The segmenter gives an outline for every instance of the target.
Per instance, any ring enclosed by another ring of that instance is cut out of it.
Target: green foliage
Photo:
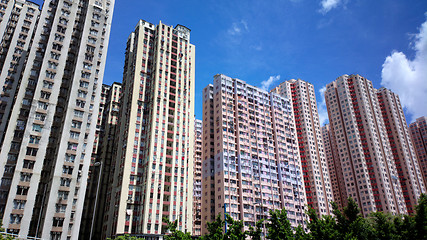
[[[427,195],[423,194],[422,193],[419,199],[419,203],[417,207],[416,206],[415,225],[415,238],[418,239],[427,239]]]
[[[270,211],[270,218],[266,224],[268,232],[267,235],[267,239],[276,240],[289,240],[293,239],[293,232],[289,221],[287,218],[287,213],[285,209],[280,210],[282,211],[277,210],[273,211]]]
[[[247,235],[246,231],[243,231],[243,226],[244,228],[243,221],[236,221],[227,214],[226,215],[227,231],[224,236],[224,239],[227,240],[245,240]]]
[[[131,236],[128,234],[124,234],[126,235],[122,235],[115,238],[114,239],[108,238],[108,240],[144,240],[141,238],[139,238]]]
[[[314,209],[310,209],[307,214],[310,218],[310,222],[307,225],[308,229],[310,230],[310,234],[307,235],[311,239],[324,239],[326,240],[331,239],[335,239],[339,237],[339,233],[337,228],[337,224],[335,220],[332,216],[324,216],[321,218],[318,217]]]
[[[378,240],[410,240],[427,239],[427,195],[420,195],[419,204],[416,208],[416,214],[412,216],[405,215],[401,216],[394,216],[390,214],[380,212],[372,213],[369,217],[365,218],[361,215],[358,206],[354,200],[349,197],[347,206],[341,212],[338,208],[337,204],[332,203],[333,209],[333,216],[323,216],[319,218],[314,210],[310,209],[307,213],[310,219],[307,225],[309,231],[305,232],[302,226],[292,229],[291,225],[287,217],[286,209],[270,211],[270,218],[265,221],[267,232],[267,239],[276,240],[363,240],[367,239]],[[243,231],[244,227],[243,221],[235,220],[228,215],[224,221],[222,216],[218,215],[214,221],[207,224],[208,233],[198,239],[203,240],[245,240],[249,238],[253,240],[261,240],[262,236],[264,220],[257,221],[254,227],[250,226],[248,231]],[[189,233],[183,233],[177,229],[177,221],[171,222],[165,217],[162,221],[167,224],[166,228],[170,233],[165,236],[165,240],[188,240],[192,239]],[[115,238],[115,240],[141,240],[134,237],[126,235]],[[4,238],[4,236],[0,236],[0,240],[13,238]]]
[[[166,235],[164,239],[167,240],[191,240],[191,234],[187,232],[185,233],[179,230],[177,230],[177,227],[178,221],[171,222],[168,218],[164,217],[163,220],[163,222],[167,224],[166,231],[170,230],[170,234]]]
[[[4,234],[0,233],[0,240],[11,240],[15,239],[15,238],[9,235]],[[2,223],[2,220],[0,218],[0,232],[5,232],[5,228],[4,230]]]
[[[208,222],[207,225],[208,234],[200,238],[203,240],[223,240],[224,238],[224,229],[225,221],[221,218],[221,214],[216,217],[216,220],[212,222]]]
[[[252,240],[261,240],[261,235],[263,227],[263,224],[264,220],[260,220],[256,222],[255,227],[255,228],[251,226],[249,228],[249,232],[248,230],[247,235],[251,237]]]

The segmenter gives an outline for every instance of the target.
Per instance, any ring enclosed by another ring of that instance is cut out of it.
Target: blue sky
[[[115,81],[121,82],[122,76],[126,39],[141,18],[156,25],[160,21],[170,25],[183,24],[191,29],[191,41],[196,47],[196,118],[202,118],[202,89],[211,82],[215,74],[220,73],[243,80],[255,86],[271,88],[283,81],[294,78],[301,78],[315,85],[321,117],[325,118],[325,110],[319,90],[340,75],[358,73],[372,81],[376,87],[386,86],[404,96],[405,112],[409,121],[416,117],[427,114],[427,24],[421,25],[426,21],[427,1],[423,0],[286,0],[274,1],[248,0],[244,1],[224,0],[193,0],[189,1],[155,0],[116,0],[105,74],[104,83],[110,84]],[[413,96],[424,98],[423,107]],[[414,87],[421,83],[422,87]],[[417,94],[410,94],[417,90]]]

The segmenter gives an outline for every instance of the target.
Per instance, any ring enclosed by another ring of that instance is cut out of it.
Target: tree
[[[335,239],[339,237],[339,233],[337,229],[337,224],[335,220],[332,216],[324,216],[321,218],[318,217],[314,209],[312,207],[307,213],[310,218],[310,220],[307,226],[310,231],[310,232],[307,237],[314,239]]]
[[[356,202],[350,197],[348,200],[348,203],[346,207],[344,207],[343,212],[340,211],[336,203],[332,203],[333,213],[337,222],[336,229],[338,232],[338,239],[374,239],[374,232],[371,225],[367,223],[367,221],[360,215],[360,211]]]
[[[395,216],[381,212],[376,212],[371,214],[373,218],[373,223],[372,223],[376,238],[380,240],[383,240],[398,239],[396,230],[394,224],[394,220]]]
[[[261,236],[263,225],[264,219],[257,221],[255,225],[255,228],[252,226],[249,227],[249,231],[247,233],[248,236],[250,236],[252,240],[261,240]]]
[[[128,234],[124,234],[126,235],[122,235],[115,238],[114,239],[108,238],[108,240],[144,240],[141,238],[133,237]]]
[[[295,230],[294,239],[297,240],[309,240],[311,236],[310,233],[305,233],[305,232],[302,226],[300,224]]]
[[[247,232],[245,231],[243,231],[243,221],[236,221],[231,217],[227,214],[226,215],[227,230],[224,236],[224,239],[229,240],[245,240],[246,238]]]
[[[396,232],[397,238],[395,238],[401,240],[412,239],[416,239],[415,234],[415,221],[413,216],[403,215],[405,216],[399,216],[394,218],[393,223]]]
[[[416,207],[415,224],[415,234],[416,239],[427,239],[427,195],[423,194],[422,193],[419,199],[419,203]]]
[[[224,238],[224,230],[223,228],[225,224],[225,222],[222,218],[221,215],[218,215],[215,220],[215,221],[207,223],[207,227],[208,233],[204,236],[200,238],[203,240],[223,240]]]
[[[267,223],[267,231],[268,229],[267,237],[268,239],[277,240],[289,240],[293,239],[293,232],[289,221],[287,218],[287,213],[285,209],[281,209],[283,210],[276,210],[274,211],[270,210],[270,218]]]
[[[167,224],[166,229],[166,231],[170,230],[170,234],[169,234],[165,236],[165,240],[191,240],[191,234],[187,232],[185,233],[179,230],[177,230],[177,227],[178,221],[176,220],[172,222],[167,218],[165,217],[163,217],[163,222]]]
[[[3,233],[5,232],[5,228],[4,230],[2,223],[2,221],[0,218],[0,240],[11,240],[16,239],[12,236],[8,235],[5,236]]]

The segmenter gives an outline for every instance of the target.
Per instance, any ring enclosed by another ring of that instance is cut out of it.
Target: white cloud
[[[279,80],[280,80],[280,75],[276,75],[278,76],[270,76],[269,79],[266,80],[261,82],[261,89],[266,90],[264,91],[268,91],[271,89],[269,89],[273,83]]]
[[[420,32],[414,35],[414,39],[411,44],[415,52],[415,57],[411,60],[402,52],[393,51],[391,55],[386,58],[384,64],[383,64],[381,85],[391,90],[399,95],[401,102],[407,113],[411,115],[412,119],[407,119],[412,121],[421,116],[427,116],[427,21],[421,25]]]
[[[320,12],[324,14],[325,14],[331,10],[332,9],[337,7],[341,2],[341,0],[322,0],[320,4],[321,6]]]
[[[249,28],[248,27],[247,22],[244,20],[242,20],[238,22],[234,22],[231,27],[227,32],[231,35],[239,35],[243,33],[243,32],[247,32]]]
[[[317,106],[318,104],[318,110],[320,125],[321,126],[329,122],[327,110],[325,98],[324,94],[326,90],[326,86],[323,86],[319,91],[321,98],[321,100],[317,99],[318,101]]]

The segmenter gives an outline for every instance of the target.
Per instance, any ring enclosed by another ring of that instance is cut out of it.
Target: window
[[[80,87],[87,88],[89,87],[89,83],[85,81],[80,81]]]
[[[65,213],[67,205],[60,204],[56,204],[56,212],[59,213]]]
[[[17,190],[16,194],[19,195],[27,195],[28,193],[28,191],[29,187],[23,186],[19,186],[18,184],[17,189]]]
[[[41,98],[48,100],[49,100],[49,99],[51,95],[51,93],[45,91],[41,91],[41,96],[40,94]]]
[[[52,69],[56,69],[58,65],[59,64],[49,61],[48,62],[48,67]]]
[[[86,107],[85,106],[85,101],[80,100],[76,100],[76,106],[82,108]]]
[[[22,219],[23,215],[19,214],[11,214],[10,217],[10,223],[13,224],[20,224]]]
[[[73,143],[69,142],[67,148],[67,150],[77,151],[78,144],[77,143]]]
[[[66,178],[62,177],[60,181],[60,186],[63,186],[70,187],[71,181],[71,179],[70,178]]]
[[[83,118],[84,114],[84,112],[83,111],[75,110],[74,111],[74,116],[79,118]]]
[[[55,78],[56,74],[55,72],[50,71],[46,71],[46,78],[53,79]]]
[[[33,169],[34,167],[34,163],[36,162],[29,160],[24,160],[23,167],[24,168],[29,169]]]
[[[78,97],[82,98],[86,98],[87,94],[87,92],[80,90],[78,92]]]
[[[89,70],[93,69],[92,68],[92,64],[86,63],[83,64],[84,69]]]
[[[13,209],[24,209],[26,202],[25,200],[14,200],[13,203],[14,204]]]
[[[65,157],[65,161],[68,162],[74,162],[76,157],[76,155],[68,154],[66,154]]]
[[[52,52],[51,53],[51,58],[57,60],[59,60],[60,56],[60,54]]]
[[[68,198],[69,192],[67,191],[58,191],[58,198],[63,200],[67,200]]]
[[[86,72],[82,72],[81,77],[84,78],[89,79],[91,75],[91,74]]]
[[[43,127],[42,125],[38,124],[33,124],[32,130],[36,132],[41,132]]]
[[[36,113],[35,116],[35,120],[41,121],[45,121],[46,115],[41,113]]]
[[[72,131],[70,133],[70,138],[75,139],[79,139],[80,133]]]
[[[48,81],[43,81],[43,88],[52,89],[53,85],[53,83]]]
[[[27,146],[26,155],[31,156],[36,156],[38,151],[38,149],[36,148],[28,147]]]
[[[52,49],[59,51],[61,51],[62,47],[62,45],[57,43],[53,43],[53,45]],[[57,26],[59,27],[57,28],[63,28],[61,27]]]
[[[40,138],[41,140],[41,137],[32,135],[30,135],[30,138],[29,143],[34,144],[39,144]]]
[[[76,128],[80,129],[82,125],[82,122],[74,120],[73,119],[71,126],[72,128]]]
[[[32,175],[31,173],[21,172],[20,177],[20,181],[25,182],[30,182]]]
[[[38,108],[40,109],[47,110],[48,108],[48,103],[43,102],[39,101],[38,104]]]

